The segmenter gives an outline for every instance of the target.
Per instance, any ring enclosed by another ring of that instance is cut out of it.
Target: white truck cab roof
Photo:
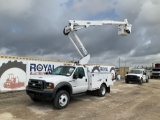
[[[141,74],[147,71],[144,69],[133,69],[129,71],[128,74]]]

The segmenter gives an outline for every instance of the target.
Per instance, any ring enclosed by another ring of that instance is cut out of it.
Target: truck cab
[[[156,78],[160,78],[160,68],[153,68],[152,70],[151,79]]]
[[[110,72],[104,73],[90,73],[87,68],[87,67],[80,65],[79,66],[75,65],[76,66],[60,66],[54,69],[52,73],[52,74],[46,76],[35,78],[33,78],[29,79],[28,86],[27,84],[26,91],[27,93],[33,101],[38,102],[36,101],[47,100],[53,100],[54,102],[54,107],[59,109],[64,108],[67,106],[71,96],[89,91],[94,92],[96,91],[100,97],[105,96],[106,92],[110,92],[110,85],[114,85],[113,84],[111,77],[111,73]]]
[[[142,84],[144,82],[148,83],[149,81],[149,79],[146,73],[146,70],[144,69],[133,69],[129,71],[125,76],[125,81],[126,83],[133,82],[139,82],[137,83]]]
[[[154,68],[152,68],[152,70],[151,79],[156,78],[160,78],[160,63],[156,63]]]

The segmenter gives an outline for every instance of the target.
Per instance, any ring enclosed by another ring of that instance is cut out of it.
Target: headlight
[[[54,88],[54,84],[52,83],[47,83],[47,89],[53,89]]]

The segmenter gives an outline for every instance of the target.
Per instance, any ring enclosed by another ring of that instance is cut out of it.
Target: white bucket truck
[[[52,73],[52,75],[49,75],[45,77],[33,78],[29,80],[28,85],[26,88],[27,93],[33,101],[48,100],[53,100],[54,107],[58,109],[60,109],[65,108],[68,104],[70,100],[70,97],[76,94],[78,94],[89,91],[93,92],[97,92],[97,95],[101,97],[105,96],[106,92],[110,92],[110,86],[113,85],[112,77],[112,73],[110,71],[108,72],[94,72],[89,70],[85,65],[89,62],[90,58],[90,56],[75,32],[83,28],[90,27],[88,26],[107,25],[118,24],[118,34],[121,35],[126,35],[130,33],[131,33],[131,24],[128,23],[127,18],[123,21],[83,21],[71,20],[69,21],[69,25],[64,28],[64,34],[67,35],[75,47],[82,58],[74,65],[68,66],[60,66],[54,69]],[[69,33],[72,33],[75,38],[76,42],[72,39]],[[76,44],[77,43],[78,43],[81,49],[81,51]]]

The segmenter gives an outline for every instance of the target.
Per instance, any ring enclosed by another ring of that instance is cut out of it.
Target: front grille
[[[160,74],[160,73],[152,73],[152,75],[159,76]]]
[[[36,80],[30,79],[28,83],[28,87],[31,89],[38,90],[43,90],[44,88],[45,82],[40,80]]]
[[[130,79],[138,79],[138,76],[132,75],[127,75],[127,77],[125,78]]]

